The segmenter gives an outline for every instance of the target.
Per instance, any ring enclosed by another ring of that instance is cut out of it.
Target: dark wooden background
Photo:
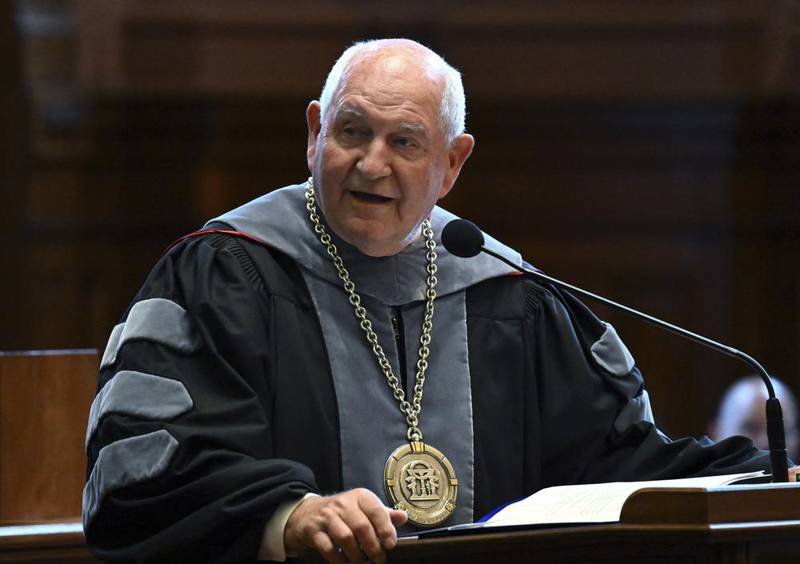
[[[0,4],[0,135],[2,199],[0,206],[0,350],[104,346],[105,338],[167,243],[212,217],[265,191],[306,178],[304,108],[315,97],[334,58],[354,39],[402,35],[427,43],[463,72],[468,98],[468,129],[477,137],[477,148],[445,206],[522,250],[529,260],[547,272],[749,351],[797,389],[800,379],[800,2],[785,0],[616,0],[508,1],[408,0],[404,2],[205,0],[20,0]],[[735,362],[597,307],[595,311],[615,324],[645,373],[659,423],[675,435],[702,433],[723,386],[748,370]]]

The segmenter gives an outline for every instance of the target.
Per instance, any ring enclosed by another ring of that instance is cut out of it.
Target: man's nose
[[[391,175],[391,152],[385,141],[379,138],[373,138],[364,148],[363,153],[360,157],[356,166],[358,171],[367,179],[372,180]]]

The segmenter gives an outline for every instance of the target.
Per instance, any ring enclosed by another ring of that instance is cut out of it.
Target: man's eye
[[[395,138],[395,144],[396,144],[404,148],[413,148],[417,146],[417,143],[413,139],[406,137],[399,137]]]
[[[348,125],[341,127],[338,134],[341,140],[348,143],[359,143],[370,137],[371,133],[370,128],[355,126],[357,125]]]

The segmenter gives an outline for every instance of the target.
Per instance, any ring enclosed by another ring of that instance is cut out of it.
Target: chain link
[[[422,441],[422,433],[419,427],[419,418],[430,349],[432,324],[436,294],[435,287],[437,283],[436,248],[433,231],[428,218],[422,222],[422,233],[425,238],[427,266],[426,299],[420,339],[419,357],[416,366],[416,379],[412,401],[408,402],[404,391],[393,371],[369,319],[366,310],[361,304],[361,300],[334,243],[318,215],[314,196],[313,179],[309,177],[305,194],[306,205],[313,228],[331,259],[346,292],[360,326],[364,332],[381,369],[408,425],[407,438],[412,441]]]

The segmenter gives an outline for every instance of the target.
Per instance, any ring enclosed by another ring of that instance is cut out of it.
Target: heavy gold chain
[[[420,339],[419,358],[416,365],[417,369],[413,398],[410,404],[400,383],[394,373],[368,317],[366,310],[361,304],[361,300],[334,243],[318,215],[314,196],[313,179],[309,177],[305,193],[306,205],[313,228],[334,264],[361,327],[393,394],[399,405],[408,425],[407,438],[411,441],[422,441],[422,433],[419,428],[419,418],[429,354],[437,279],[436,275],[437,269],[435,262],[437,255],[435,249],[436,245],[429,219],[422,221],[422,233],[425,238],[427,265],[426,299]],[[400,355],[405,351],[398,351]]]

